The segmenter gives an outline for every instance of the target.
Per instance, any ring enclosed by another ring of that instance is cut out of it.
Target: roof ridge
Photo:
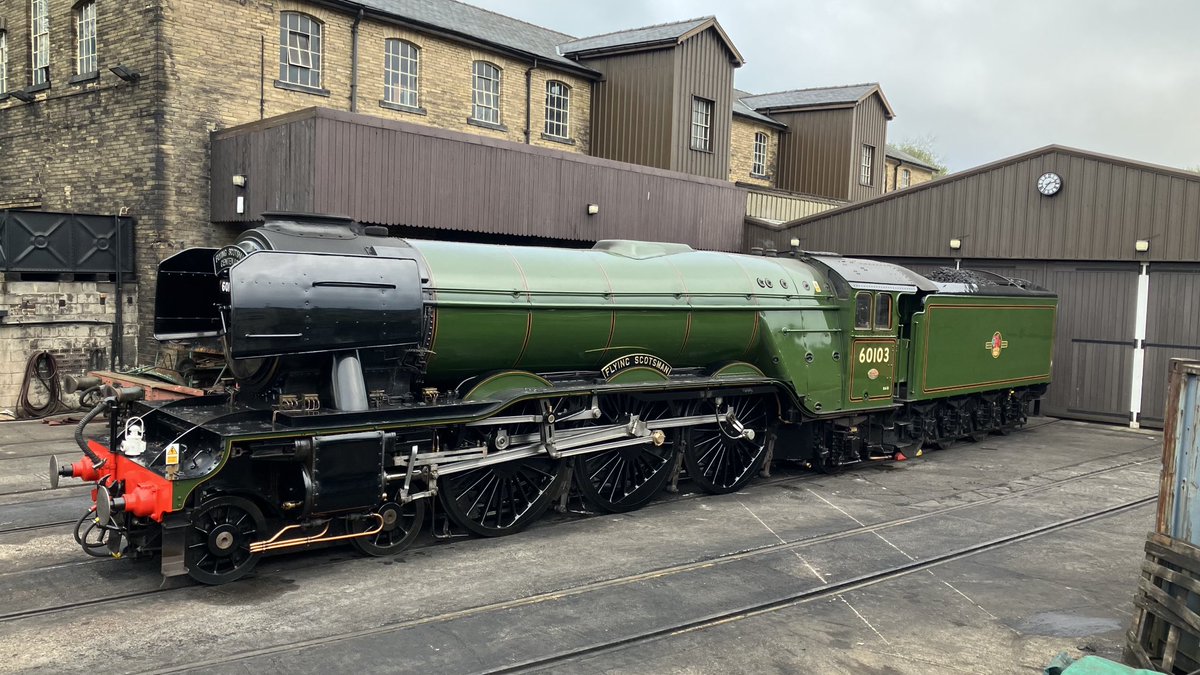
[[[880,86],[878,82],[866,82],[862,83],[828,86],[812,87],[784,90],[772,92],[766,92],[758,94],[751,94],[747,97],[754,97],[781,94],[823,90],[842,89],[857,87],[870,86],[876,87]]]
[[[653,28],[657,28],[699,21],[716,20],[715,15],[706,15],[687,19],[665,22],[638,27],[630,28],[593,35],[589,35],[577,38],[574,38],[570,41],[575,41],[591,39],[633,32]]]
[[[573,40],[578,39],[574,36],[549,28],[548,27],[495,11],[459,0],[445,0],[445,1],[464,6],[499,17],[517,22]]]

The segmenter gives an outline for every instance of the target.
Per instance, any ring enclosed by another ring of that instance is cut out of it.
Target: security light
[[[110,67],[110,71],[122,80],[129,82],[136,82],[141,78],[141,74],[126,67],[120,64],[118,64]]]
[[[595,215],[599,213],[599,204],[587,204],[587,215]]]
[[[246,175],[237,174],[232,177],[232,182],[234,186],[239,187],[245,187],[247,183]]]
[[[1135,241],[1135,250],[1138,252],[1143,253],[1148,251],[1150,247],[1150,240],[1140,239]]]
[[[958,238],[953,238],[949,241],[949,245],[952,250],[957,250],[961,249],[962,244],[962,240]]]

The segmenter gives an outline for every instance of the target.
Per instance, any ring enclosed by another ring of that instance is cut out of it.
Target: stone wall
[[[0,411],[15,411],[19,392],[28,360],[32,355],[44,350],[55,355],[60,375],[81,375],[91,367],[109,368],[112,351],[112,333],[116,319],[116,298],[114,284],[99,282],[51,281],[0,281],[0,310],[8,312],[0,321]],[[124,327],[123,353],[128,361],[136,354],[139,322],[137,288],[126,284],[123,288],[122,323]],[[35,389],[31,398],[38,403],[41,390]],[[65,396],[67,404],[75,404],[74,396]]]
[[[903,189],[901,173],[904,169],[910,171],[910,180],[909,187],[928,182],[934,179],[934,173],[927,169],[909,164],[901,164],[889,156],[885,164],[885,192],[890,192],[899,189]]]
[[[734,116],[731,133],[730,170],[729,181],[739,182],[767,187],[774,187],[778,147],[778,131],[768,125],[756,123],[742,117]],[[768,137],[767,143],[766,172],[760,175],[752,172],[755,135],[759,133],[766,133]]]

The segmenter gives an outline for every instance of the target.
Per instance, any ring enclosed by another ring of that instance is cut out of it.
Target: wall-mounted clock
[[[1036,184],[1038,191],[1045,196],[1052,196],[1056,194],[1061,190],[1063,182],[1061,177],[1057,173],[1051,172],[1046,172],[1039,177]]]

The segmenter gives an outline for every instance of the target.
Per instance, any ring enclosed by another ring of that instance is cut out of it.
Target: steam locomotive
[[[558,500],[581,498],[595,511],[620,512],[638,508],[682,478],[710,494],[736,491],[774,462],[797,462],[825,471],[1018,427],[1049,384],[1057,298],[1045,289],[987,273],[950,270],[927,276],[888,263],[797,251],[774,257],[697,251],[680,244],[615,240],[578,250],[410,240],[389,237],[385,229],[334,218],[276,214],[226,248],[190,248],[160,263],[154,329],[159,340],[219,338],[236,385],[231,393],[170,402],[142,401],[137,390],[110,390],[76,432],[85,457],[67,466],[52,460],[51,475],[95,482],[94,505],[80,521],[76,537],[91,554],[161,555],[162,572],[216,585],[241,578],[265,553],[345,540],[369,555],[392,555],[409,546],[427,521],[447,531],[495,537],[520,531]],[[106,409],[111,415],[107,439],[85,439],[83,426]]]

